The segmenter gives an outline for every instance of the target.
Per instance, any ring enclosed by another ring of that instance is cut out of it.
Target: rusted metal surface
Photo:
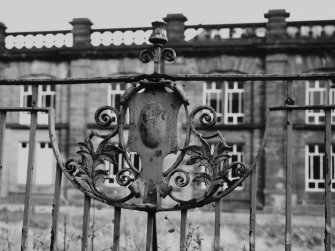
[[[55,179],[54,190],[52,214],[52,223],[51,234],[50,247],[50,251],[56,251],[57,249],[57,245],[59,216],[60,203],[61,193],[62,173],[62,172],[58,164],[57,163],[56,170]]]
[[[150,212],[155,211],[188,209],[207,204],[221,198],[229,193],[248,176],[251,170],[246,164],[238,161],[228,164],[230,147],[226,144],[224,136],[218,130],[210,135],[200,133],[194,126],[197,115],[201,124],[207,127],[213,126],[218,120],[214,109],[208,106],[198,106],[191,113],[188,108],[189,101],[183,88],[170,80],[153,78],[134,82],[133,86],[126,91],[121,100],[121,107],[120,111],[108,106],[100,107],[95,114],[95,119],[97,124],[108,129],[112,122],[111,114],[114,113],[117,118],[117,126],[114,126],[108,134],[102,135],[96,132],[91,132],[84,142],[79,143],[81,160],[71,159],[64,164],[58,156],[57,146],[53,144],[57,160],[62,169],[78,189],[84,191],[86,195],[110,205],[124,208],[141,210]],[[154,76],[159,76],[161,61],[174,61],[176,53],[170,48],[160,49],[167,40],[164,22],[153,22],[153,33],[149,39],[153,44],[153,50],[145,50],[140,55],[141,62],[148,63],[150,59],[154,61]],[[128,165],[126,168],[121,167],[116,176],[116,182],[128,192],[124,197],[113,197],[101,191],[101,186],[108,177],[108,171],[101,169],[101,164],[106,161],[116,165],[115,159],[121,153]],[[177,119],[181,105],[183,104],[187,118],[187,133],[185,143],[175,163],[163,173],[162,169],[164,156],[178,152],[177,132]],[[206,191],[201,195],[190,200],[182,200],[175,195],[175,189],[171,184],[173,180],[176,186],[182,188],[193,182],[206,184]],[[200,164],[206,167],[207,172],[197,173],[195,178],[191,180],[189,173],[178,165],[187,157],[187,165],[195,165]],[[124,141],[123,129],[126,112],[129,107],[129,135],[127,145]],[[138,153],[142,163],[142,170],[132,164],[129,158],[129,151]],[[174,205],[163,208],[161,200],[168,197],[175,201]],[[211,153],[208,140],[216,138],[219,142],[215,147],[214,153]],[[232,169],[241,179],[232,181],[228,178],[228,174]],[[201,145],[190,145],[191,136],[197,137]],[[111,141],[118,133],[119,139],[119,146],[115,146]],[[142,203],[130,201],[133,197],[142,198]],[[101,140],[97,147],[92,143],[99,139]],[[219,191],[225,182],[228,188]]]
[[[29,223],[30,215],[31,197],[33,182],[34,165],[35,159],[36,138],[37,118],[37,112],[32,110],[31,115],[29,142],[28,162],[27,171],[26,184],[25,193],[24,206],[23,219],[22,232],[21,247],[21,251],[28,250],[28,245]],[[32,107],[36,107],[38,103],[38,85],[32,87]]]
[[[91,199],[89,196],[85,195],[84,200],[84,208],[83,219],[82,223],[83,223],[82,229],[82,233],[81,242],[82,243],[81,247],[81,251],[87,251],[88,249],[88,239],[89,229],[90,217]]]
[[[160,80],[183,81],[244,81],[249,84],[253,84],[252,81],[268,81],[283,80],[282,84],[285,84],[284,80],[324,80],[335,79],[335,72],[323,72],[319,73],[309,73],[287,74],[215,74],[180,74],[176,75],[156,74],[141,74],[131,75],[133,74],[125,75],[117,75],[110,77],[82,78],[47,79],[0,79],[0,85],[38,85],[47,83],[50,85],[63,85],[90,84],[121,83],[132,83],[145,80],[156,82]],[[152,54],[151,52],[147,57],[141,53],[140,57],[142,61],[144,60],[148,62]],[[174,56],[169,53],[169,56],[165,56],[170,60]]]
[[[4,153],[5,139],[6,121],[6,113],[5,111],[1,111],[0,114],[0,194],[2,190],[2,179],[3,171],[4,165],[3,167],[4,159]]]
[[[286,173],[285,178],[286,176],[286,207],[285,214],[286,212],[285,219],[285,250],[290,251],[292,243],[292,225],[291,221],[292,213],[292,135],[293,137],[292,130],[292,123],[293,125],[292,116],[292,110],[287,110],[286,136]],[[287,96],[285,104],[288,105],[294,105],[293,96],[293,85],[292,81],[287,81]]]
[[[331,222],[331,211],[332,213],[331,202],[332,172],[332,166],[331,147],[332,147],[331,143],[332,139],[331,132],[332,132],[331,125],[331,109],[325,109],[325,152],[323,172],[324,176],[325,188],[325,237],[324,241],[325,245],[325,250],[330,251],[332,248]],[[326,86],[326,91],[325,100],[324,104],[329,104],[330,100],[329,99],[329,95],[330,87],[328,83]]]
[[[153,223],[153,238],[152,247],[152,251],[158,251],[158,244],[157,233],[157,229],[156,214],[154,214]]]
[[[153,237],[154,223],[155,213],[153,212],[148,212],[147,217],[147,227],[146,244],[146,251],[152,251],[153,241]]]
[[[250,205],[249,224],[249,250],[251,251],[255,251],[256,249],[255,241],[256,235],[256,215],[257,195],[257,166],[255,166],[255,167],[251,173],[250,178],[251,182],[250,201]]]
[[[326,251],[330,251],[332,248],[331,222],[331,211],[332,213],[331,206],[331,164],[332,166],[331,159],[331,110],[326,108],[325,113],[325,152],[324,165],[324,169],[323,174],[324,172],[325,188],[325,237],[324,241],[325,245],[325,249]]]
[[[181,210],[181,214],[180,229],[180,251],[187,251],[187,232],[187,210]]]
[[[119,251],[120,245],[120,235],[121,217],[121,208],[117,207],[114,207],[114,223],[113,240],[113,251]]]
[[[220,199],[216,201],[215,202],[215,213],[214,230],[214,251],[220,251],[220,247],[221,225],[221,199]]]
[[[137,183],[140,189],[139,193],[143,194],[143,203],[149,203],[156,206],[161,195],[170,189],[164,178],[162,169],[163,161],[166,155],[170,153],[175,153],[178,151],[177,134],[177,118],[181,101],[179,97],[161,90],[153,89],[136,95],[130,102],[129,106],[130,110],[130,121],[128,143],[130,150],[138,153],[141,158],[143,169],[139,177],[141,180]]]

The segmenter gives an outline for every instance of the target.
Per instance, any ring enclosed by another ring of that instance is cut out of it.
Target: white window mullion
[[[107,90],[108,96],[107,101],[109,106],[111,106],[121,112],[120,100],[125,91],[131,84],[127,84],[121,88],[121,84],[119,83],[113,83],[108,85],[108,92]],[[125,123],[129,123],[129,111],[128,109],[125,115]],[[111,112],[111,116],[114,117],[115,120],[116,121],[111,124],[116,124],[117,119],[115,114]],[[117,104],[118,102],[118,106]]]
[[[325,153],[320,151],[320,146],[323,146],[321,145],[316,144],[314,145],[306,145],[305,150],[305,161],[306,165],[305,169],[306,176],[305,174],[306,180],[305,184],[306,188],[306,191],[324,191],[324,186],[325,184],[323,174],[323,168]],[[335,163],[334,164],[335,158],[335,154],[331,148],[331,173],[332,187],[332,191],[334,191],[333,184],[335,181],[334,167]],[[318,157],[318,163],[315,163],[314,160],[315,157]],[[315,173],[317,173],[319,177],[314,176]],[[318,170],[315,169],[318,167]]]
[[[215,82],[204,82],[203,85],[203,98],[204,96],[203,104],[206,105],[211,106],[216,112],[218,120],[218,122],[222,122],[222,89],[221,85]]]

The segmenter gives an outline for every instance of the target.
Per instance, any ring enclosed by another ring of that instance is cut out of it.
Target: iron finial
[[[164,22],[160,21],[154,21],[156,22],[152,22],[153,32],[150,37],[149,40],[153,45],[155,45],[157,44],[162,46],[163,45],[168,41],[167,36],[166,25],[168,25]]]

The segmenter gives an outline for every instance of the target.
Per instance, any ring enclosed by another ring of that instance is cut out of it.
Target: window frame
[[[308,80],[306,82],[306,88],[305,92],[306,98],[305,97],[306,103],[306,105],[316,105],[324,104],[326,95],[327,85],[329,86],[329,94],[328,101],[329,99],[329,104],[335,104],[335,87],[331,89],[332,85],[331,80],[322,80],[326,82],[324,83],[324,87],[320,87],[320,80],[311,80],[314,81]],[[321,125],[325,123],[325,115],[324,111],[320,110],[306,110],[305,113],[305,123],[309,125]],[[315,104],[313,92],[320,92],[320,104]],[[335,125],[335,110],[331,110],[331,123]],[[309,119],[313,118],[314,122],[310,122]],[[313,83],[314,87],[311,87],[312,83]],[[320,118],[324,118],[322,119],[320,121]]]
[[[305,147],[305,191],[308,192],[324,192],[325,188],[319,188],[317,184],[322,183],[324,184],[323,169],[323,164],[325,153],[319,150],[320,146],[323,146],[323,144],[307,144]],[[318,179],[310,178],[310,177],[312,173],[314,177],[314,163],[312,169],[310,167],[310,157],[313,158],[313,156],[318,156],[320,160],[319,165],[320,168],[319,173],[320,178]],[[331,150],[331,181],[332,183],[331,187],[331,191],[334,192],[335,190],[335,152],[333,152],[333,148],[335,151],[335,145],[332,145]],[[313,183],[311,182],[315,182],[314,188],[309,188],[309,183]],[[309,152],[310,146],[314,146],[314,151],[313,153]]]
[[[244,103],[245,94],[245,90],[243,82],[237,81],[224,81],[221,83],[218,81],[209,81],[203,83],[203,104],[211,106],[211,101],[210,96],[216,94],[216,99],[220,98],[220,102],[214,107],[213,107],[217,114],[218,119],[218,123],[221,123],[229,125],[236,125],[243,124],[245,120]],[[233,100],[233,95],[238,95],[238,107],[237,107],[238,112],[233,112],[236,108],[233,108],[234,105]],[[233,88],[229,88],[231,84],[233,84]],[[241,84],[242,88],[239,87]],[[210,88],[207,87],[210,85]]]
[[[112,95],[120,95],[120,99],[126,90],[128,88],[133,84],[129,83],[109,83],[107,88],[107,105],[112,107],[115,108],[115,96],[113,100],[112,97]],[[128,124],[129,124],[129,109],[128,109],[125,116],[125,123]],[[112,124],[116,125],[116,123],[117,119],[115,114],[111,112],[110,114],[114,119],[115,117],[115,122],[112,122]],[[125,89],[123,91],[121,88],[120,89],[121,85],[125,85]],[[116,88],[114,90],[112,87],[114,84]],[[112,105],[112,101],[114,101],[113,103]],[[120,110],[117,111],[121,112]]]
[[[50,85],[46,84],[44,85],[39,85],[38,88],[38,102],[37,106],[40,107],[50,107],[55,108],[56,104],[56,100],[57,94],[55,85]],[[32,100],[32,85],[25,85],[20,87],[20,107],[31,107],[28,104],[28,100],[26,104],[24,104],[25,100],[27,100],[29,95],[30,96]],[[30,123],[31,117],[31,113],[29,112],[20,112],[19,115],[19,124],[24,125],[29,125]],[[48,114],[44,112],[38,112],[37,117],[37,124],[42,125],[47,125],[48,123]],[[51,97],[51,101],[52,105],[50,106],[46,106],[46,96],[47,96],[50,95]],[[28,87],[28,91],[26,92],[24,87]],[[43,87],[46,86],[46,90],[44,92]],[[51,89],[54,88],[54,90]]]

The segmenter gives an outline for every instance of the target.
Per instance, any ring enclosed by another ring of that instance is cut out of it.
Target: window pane
[[[210,106],[216,110],[218,103],[216,99],[215,98],[211,98],[210,101]]]
[[[113,107],[119,111],[120,111],[120,104],[121,94],[116,94],[114,95],[115,101],[115,107]]]
[[[230,81],[229,83],[228,81],[228,87],[229,89],[233,89],[234,87],[234,82]]]
[[[32,105],[32,95],[28,95],[27,98],[27,102],[26,106],[29,107],[33,106]]]
[[[310,153],[314,152],[314,145],[309,145],[309,151]]]
[[[50,95],[46,95],[45,100],[45,106],[47,107],[51,107],[51,96]]]
[[[313,175],[314,179],[318,179],[322,178],[320,176],[320,156],[313,156]]]
[[[238,113],[239,111],[239,94],[237,93],[233,93],[232,98],[232,112],[234,113]]]
[[[319,153],[324,153],[325,152],[325,148],[323,144],[317,146],[319,146]]]
[[[321,98],[321,92],[314,92],[314,97],[313,95],[314,101],[313,105],[314,104],[315,105],[322,104],[321,101],[322,103]]]

